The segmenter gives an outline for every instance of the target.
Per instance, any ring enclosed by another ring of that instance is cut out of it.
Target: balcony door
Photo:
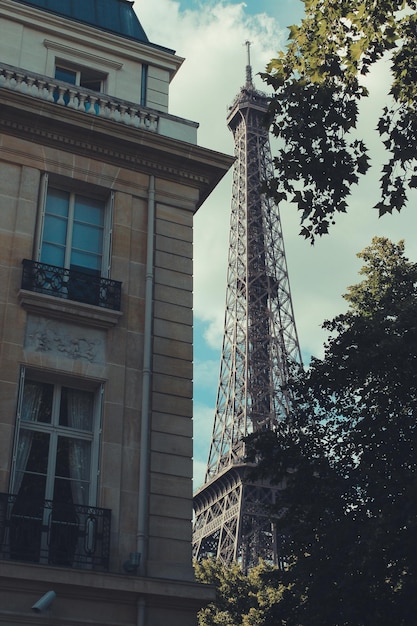
[[[100,299],[100,277],[108,275],[108,254],[103,255],[104,248],[108,248],[105,225],[106,219],[105,205],[101,199],[85,196],[58,188],[48,187],[44,206],[39,260],[49,266],[60,269],[45,270],[44,278],[51,283],[46,286],[58,296],[98,306]]]
[[[40,261],[49,264],[70,269],[76,269],[93,274],[100,275],[102,271],[104,223],[104,210],[103,201],[89,197],[50,187],[46,198]]]
[[[16,495],[11,528],[11,556],[15,559],[64,565],[71,565],[79,538],[79,515],[77,509],[80,505],[95,505],[97,468],[97,406],[96,395],[93,391],[26,378],[20,396],[12,491]]]

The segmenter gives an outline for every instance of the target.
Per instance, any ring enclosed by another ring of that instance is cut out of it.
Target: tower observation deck
[[[261,430],[272,429],[281,420],[285,419],[290,405],[290,396],[286,385],[290,363],[302,363],[294,317],[279,209],[273,200],[261,193],[262,181],[274,174],[268,131],[264,123],[269,98],[254,88],[250,58],[250,45],[247,41],[246,82],[230,107],[227,122],[234,137],[236,159],[233,174],[224,333],[213,432],[204,484],[194,495],[195,519],[193,537],[193,556],[198,559],[213,556],[226,564],[238,560],[244,570],[256,565],[260,558],[279,565],[281,559],[280,544],[268,507],[280,498],[281,489],[268,483],[250,481],[248,474],[250,468],[245,459],[245,436]]]

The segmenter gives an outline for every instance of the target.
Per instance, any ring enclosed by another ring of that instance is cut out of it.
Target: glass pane
[[[54,504],[70,504],[72,509],[73,501],[73,497],[71,487],[71,481],[67,478],[60,478],[56,477],[55,479],[53,497]]]
[[[17,470],[23,471],[27,474],[29,473],[43,475],[47,475],[48,460],[49,444],[50,434],[41,432],[29,432],[25,429],[21,429],[19,438],[17,462]]]
[[[93,418],[94,396],[92,392],[81,390],[76,390],[63,387],[61,391],[61,398],[59,422],[60,425],[79,430],[88,431],[92,432],[93,426]]]
[[[93,254],[77,250],[72,250],[71,259],[71,268],[81,272],[88,270],[91,270],[92,275],[100,275],[102,266],[102,259],[101,255]]]
[[[102,202],[94,199],[81,196],[76,196],[74,214],[74,220],[72,237],[71,266],[93,270],[100,274],[102,263],[103,236],[104,220],[104,210]]]
[[[70,500],[76,504],[88,504],[90,474],[91,452],[91,442],[73,438],[59,437],[58,442],[56,465],[56,475],[54,491],[54,500],[61,502],[66,502]]]
[[[24,388],[21,414],[21,418],[23,421],[27,421],[47,423],[51,423],[53,391],[53,384],[26,381]]]
[[[75,222],[74,224],[73,231],[72,248],[75,249],[89,251],[101,254],[102,250],[103,231],[101,227],[86,224],[82,224]]]
[[[65,263],[65,251],[67,235],[69,202],[69,193],[55,189],[49,189],[46,204],[46,211],[44,223],[41,257],[40,262],[63,267]]]
[[[82,196],[76,195],[75,202],[74,217],[76,221],[102,226],[104,225],[104,210],[102,201]]]
[[[55,69],[55,78],[60,81],[62,81],[73,84],[76,84],[76,72],[72,70],[65,68],[57,66]]]
[[[64,437],[58,437],[57,454],[56,459],[55,476],[58,477],[69,478],[70,475],[69,470],[69,460],[68,445],[69,447],[68,439]]]
[[[49,188],[48,191],[46,203],[46,213],[50,214],[57,215],[64,217],[68,217],[69,198],[70,194],[67,192],[59,189]]]
[[[50,530],[49,541],[49,562],[56,565],[68,566],[72,566],[77,544],[79,532],[79,520],[74,505],[71,487],[68,480],[55,479],[52,510],[49,517]]]
[[[65,257],[65,247],[59,246],[53,244],[47,243],[43,243],[40,261],[45,264],[57,266],[61,268],[64,267]]]
[[[80,84],[80,86],[93,91],[102,92],[102,81],[98,79],[95,79],[83,78],[83,75],[81,75]]]
[[[31,449],[33,437],[33,432],[22,429],[20,433],[17,447],[16,464],[16,469],[19,474],[24,472],[26,468],[29,456]],[[22,475],[20,475],[18,482],[20,485],[22,479]]]
[[[46,480],[46,476],[20,472],[16,472],[16,480],[20,486],[17,496],[16,502],[16,506],[20,512],[39,511],[40,517],[42,516],[42,506],[45,499]]]
[[[57,478],[69,478],[76,481],[89,482],[90,476],[90,452],[91,442],[79,439],[64,437],[58,437],[58,442],[55,473]]]
[[[44,241],[54,242],[65,246],[67,234],[67,219],[62,217],[46,214],[45,218],[43,236]]]

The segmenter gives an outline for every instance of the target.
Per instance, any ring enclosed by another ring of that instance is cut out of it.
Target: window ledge
[[[111,328],[118,324],[119,320],[122,316],[122,312],[82,303],[57,297],[21,289],[18,295],[19,301],[22,307],[28,312],[55,318],[98,328]]]

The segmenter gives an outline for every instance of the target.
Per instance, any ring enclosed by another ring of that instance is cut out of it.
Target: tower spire
[[[252,76],[252,69],[250,56],[250,52],[251,42],[247,40],[245,43],[247,50],[247,55],[246,76],[246,88],[249,89],[254,89],[253,81]]]
[[[194,496],[195,519],[193,541],[194,557],[199,558],[212,555],[226,564],[239,560],[244,571],[257,564],[260,558],[279,564],[282,556],[282,543],[270,518],[269,508],[281,497],[280,488],[250,480],[245,450],[245,437],[251,433],[275,427],[279,421],[286,419],[291,405],[287,382],[290,363],[302,363],[293,312],[279,209],[273,200],[261,193],[262,182],[274,174],[268,129],[263,125],[268,105],[268,97],[253,88],[250,59],[250,45],[247,41],[248,63],[246,69],[247,82],[235,99],[229,111],[227,123],[234,137],[236,157],[233,174],[224,335],[213,431],[204,485]]]

